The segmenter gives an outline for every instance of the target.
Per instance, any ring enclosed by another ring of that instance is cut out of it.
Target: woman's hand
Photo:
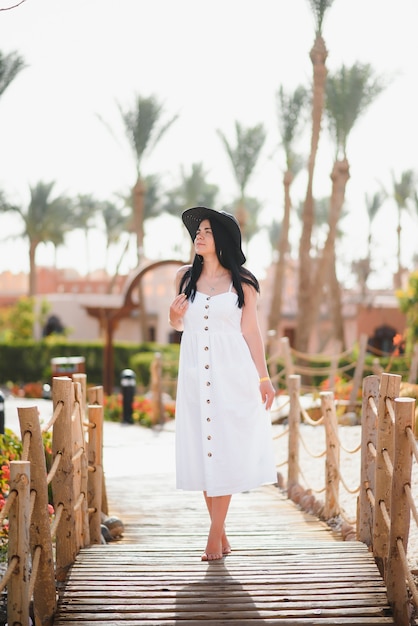
[[[270,378],[266,378],[261,380],[260,381],[260,390],[262,401],[265,405],[265,409],[268,410],[271,408],[273,401],[275,397],[275,390],[271,382]]]
[[[170,306],[169,313],[169,321],[172,327],[173,327],[177,330],[181,330],[183,326],[183,318],[186,311],[189,305],[187,299],[186,295],[182,293],[177,296],[176,297]]]

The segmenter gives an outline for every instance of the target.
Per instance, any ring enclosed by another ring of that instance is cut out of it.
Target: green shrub
[[[0,342],[0,384],[4,384],[10,381],[22,386],[28,383],[50,383],[52,375],[51,364],[51,359],[55,357],[65,357],[82,356],[85,360],[85,369],[89,385],[101,385],[104,379],[103,374],[103,355],[104,347],[102,342],[73,342],[55,337],[53,343],[47,339],[36,341],[32,340],[8,342]],[[150,379],[150,365],[156,352],[160,352],[163,357],[164,371],[169,370],[173,378],[177,378],[178,345],[174,344],[163,345],[154,343],[135,344],[118,342],[113,345],[114,373],[114,382],[116,389],[120,384],[120,375],[123,369],[130,368],[134,370],[140,386],[148,387]]]

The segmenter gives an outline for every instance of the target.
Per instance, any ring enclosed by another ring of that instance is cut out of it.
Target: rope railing
[[[399,397],[401,385],[401,375],[384,373],[380,376],[370,376],[365,378],[363,384],[363,448],[359,510],[358,537],[372,549],[377,564],[386,584],[389,601],[392,607],[395,623],[399,626],[409,626],[412,604],[418,610],[418,593],[415,581],[408,563],[407,550],[411,518],[418,526],[418,514],[411,488],[412,464],[418,461],[418,450],[414,433],[415,411],[415,398]]]
[[[300,402],[300,374],[290,374],[287,379],[290,403],[287,428],[280,433],[280,437],[288,435],[287,459],[277,466],[288,465],[287,493],[298,505],[328,521],[339,516],[342,521],[341,530],[345,524],[345,539],[360,539],[373,550],[374,557],[387,586],[388,596],[397,626],[410,626],[411,602],[418,612],[418,592],[413,574],[408,563],[407,552],[410,518],[418,527],[418,508],[415,504],[411,487],[412,460],[418,463],[418,448],[415,435],[415,399],[400,397],[401,376],[387,373],[365,377],[363,384],[361,426],[361,442],[354,446],[343,445],[340,440],[333,392],[320,393],[322,416],[318,419],[305,419],[305,412]],[[360,455],[360,484],[354,487],[350,486],[344,476],[340,457],[342,450],[348,455]],[[326,457],[322,472],[310,472],[310,476],[324,475],[324,486],[309,484],[300,457],[301,448],[305,455],[317,460]],[[322,428],[324,432],[325,451],[312,450],[301,433],[302,422],[307,427]],[[358,513],[355,520],[350,520],[341,506],[339,490],[340,484],[350,496],[358,495]],[[316,502],[314,494],[324,493],[324,503]],[[278,484],[286,482],[282,478]],[[305,486],[301,488],[300,479]]]
[[[317,419],[312,419],[301,404],[300,390],[301,386],[301,378],[299,374],[291,374],[288,378],[288,385],[290,405],[289,410],[288,427],[273,438],[288,436],[287,461],[276,464],[278,468],[288,464],[288,472],[287,489],[289,497],[299,504],[304,494],[312,497],[304,498],[309,511],[320,510],[323,518],[329,520],[338,516],[345,522],[351,526],[355,524],[355,520],[351,520],[340,505],[339,488],[340,483],[348,494],[357,494],[360,490],[360,486],[350,487],[341,472],[340,449],[347,455],[359,454],[361,449],[361,443],[352,448],[342,444],[339,437],[339,430],[336,413],[336,405],[333,392],[320,392],[322,415]],[[325,459],[321,472],[310,472],[310,476],[322,476],[322,484],[312,485],[306,477],[300,458],[300,449],[310,458],[316,460]],[[315,428],[320,428],[324,433],[324,448],[320,450],[313,450],[301,428],[301,424]],[[325,494],[325,503],[317,502],[311,495]],[[347,531],[354,533],[354,529],[350,527]],[[279,482],[284,483],[280,475]]]
[[[276,374],[272,378],[276,384],[283,381],[287,384],[288,379],[290,375],[298,374],[302,376],[301,389],[305,392],[317,392],[318,388],[312,382],[319,377],[328,381],[328,390],[333,391],[339,376],[348,381],[351,379],[352,386],[348,400],[338,400],[341,404],[345,406],[348,413],[353,411],[357,404],[357,397],[360,390],[364,370],[368,339],[366,335],[361,335],[357,349],[350,349],[332,354],[312,354],[302,353],[291,347],[287,337],[281,337],[278,352],[270,356],[268,360],[269,369]]]
[[[53,379],[53,416],[41,430],[37,406],[18,408],[22,442],[22,460],[10,462],[10,491],[0,515],[0,523],[9,520],[8,557],[8,568],[0,583],[0,590],[7,588],[7,606],[8,624],[29,624],[29,605],[32,597],[35,623],[52,626],[56,607],[56,587],[64,580],[80,548],[96,543],[101,543],[101,520],[103,488],[102,447],[103,406],[98,404],[87,408],[85,374],[74,374],[73,378],[59,377]],[[52,429],[52,464],[47,473],[43,436]],[[48,492],[50,488],[53,496],[54,516],[51,521],[48,509]],[[101,394],[96,390],[96,400]]]

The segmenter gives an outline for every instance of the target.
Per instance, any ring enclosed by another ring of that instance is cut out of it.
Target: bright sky
[[[41,181],[56,181],[56,193],[91,193],[103,200],[130,188],[135,180],[134,160],[126,143],[116,102],[129,109],[136,94],[156,96],[165,105],[166,119],[178,113],[180,117],[143,165],[144,175],[159,173],[166,189],[179,184],[181,166],[188,172],[192,163],[203,162],[210,182],[220,187],[219,203],[230,204],[237,194],[230,165],[216,130],[221,129],[233,142],[235,119],[247,126],[264,123],[269,137],[247,191],[264,205],[260,221],[267,226],[273,218],[281,219],[283,155],[277,148],[279,142],[275,96],[281,84],[288,92],[300,84],[310,85],[312,74],[309,52],[314,40],[314,25],[308,0],[76,0],[28,0],[11,11],[0,11],[0,39],[2,52],[19,51],[28,65],[0,99],[0,186],[13,201],[28,204],[29,186]],[[416,167],[416,143],[418,138],[417,41],[418,0],[334,0],[323,27],[330,71],[358,62],[371,64],[376,72],[392,82],[354,129],[347,149],[352,172],[346,193],[349,216],[344,223],[343,259],[346,263],[365,254],[366,228],[364,194],[373,194],[381,183],[391,190],[392,176]],[[395,268],[397,211],[393,202],[388,201],[375,223],[376,261],[380,268],[374,286],[391,286],[391,274]],[[146,250],[147,256],[172,257],[172,247],[184,238],[186,257],[190,246],[180,224],[155,222],[147,227]],[[28,270],[27,245],[4,241],[4,236],[20,232],[17,220],[6,215],[0,216],[0,270]],[[330,194],[329,175],[335,155],[324,131],[318,158],[319,162],[314,191],[319,198]],[[67,248],[58,250],[58,266],[87,270],[81,236],[69,237]],[[264,233],[259,235],[248,252],[249,268],[260,272],[270,261]],[[404,263],[410,266],[417,235],[417,221],[404,215]],[[103,266],[104,242],[98,235],[93,241],[92,269]],[[305,196],[305,174],[295,181],[293,202],[296,206]],[[52,248],[40,245],[37,263],[53,264]],[[100,114],[121,138],[117,142],[98,119]],[[310,131],[308,127],[302,153],[308,155]],[[291,233],[297,251],[298,229],[294,226]],[[15,3],[11,0],[0,0],[0,9]],[[351,282],[347,268],[344,281]]]

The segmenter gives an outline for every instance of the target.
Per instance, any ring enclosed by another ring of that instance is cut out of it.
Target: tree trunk
[[[133,217],[134,231],[136,236],[137,250],[137,264],[139,264],[143,254],[144,234],[143,224],[144,218],[144,201],[146,190],[142,178],[139,176],[134,187],[133,186],[132,193]]]
[[[268,321],[268,329],[277,331],[281,316],[283,290],[285,281],[286,256],[289,249],[289,244],[288,240],[290,224],[290,213],[291,207],[290,190],[290,186],[293,180],[293,174],[289,169],[284,175],[283,179],[284,191],[284,213],[283,220],[277,247],[278,253],[278,257],[275,264],[274,272],[274,276],[272,288],[272,296],[270,310]]]
[[[322,36],[318,34],[310,54],[313,67],[312,129],[310,154],[308,164],[308,182],[302,217],[302,231],[299,249],[299,274],[298,297],[298,312],[296,330],[296,349],[302,352],[307,352],[310,336],[305,324],[304,318],[310,307],[312,285],[311,281],[312,275],[311,241],[314,219],[313,179],[320,134],[322,116],[324,105],[325,85],[327,72],[326,67],[327,50]]]
[[[341,213],[344,201],[346,184],[349,179],[349,165],[347,159],[340,161],[335,161],[331,176],[332,182],[332,190],[330,202],[329,227],[328,235],[319,260],[316,266],[316,271],[314,279],[312,282],[311,293],[309,305],[304,317],[304,324],[306,328],[306,332],[309,337],[317,321],[321,304],[324,285],[331,286],[330,278],[332,269],[333,262],[335,265],[335,244],[338,228],[338,223]]]
[[[329,294],[333,293],[332,273],[335,273],[335,242],[338,230],[338,222],[340,218],[345,196],[345,189],[350,176],[349,171],[349,166],[346,158],[341,161],[335,161],[331,176],[332,184],[329,218],[329,226],[328,235],[318,262],[316,266],[315,276],[313,282],[309,307],[305,313],[304,322],[308,336],[309,338],[317,322],[321,305],[323,289],[324,284],[329,287]]]
[[[38,243],[30,240],[29,249],[29,297],[35,296],[37,292],[37,280],[36,271],[37,271],[35,259],[36,254],[36,250]]]
[[[331,266],[329,276],[329,291],[331,316],[333,324],[333,335],[336,341],[340,343],[342,352],[346,350],[346,344],[345,339],[342,297],[341,292],[341,288],[336,271],[336,263],[335,254]]]
[[[143,226],[144,214],[144,202],[146,190],[143,181],[139,175],[136,183],[132,190],[134,230],[136,234],[137,248],[137,264],[139,265],[143,256],[144,232]],[[147,315],[143,290],[141,280],[138,284],[139,307],[139,319],[141,338],[142,341],[148,341],[148,332]]]
[[[401,207],[398,207],[398,215],[397,238],[397,271],[394,277],[394,288],[398,290],[401,289],[402,283],[402,275],[401,252],[401,214],[402,212]]]
[[[247,227],[248,215],[244,199],[242,196],[236,207],[235,212],[235,216],[239,224],[242,236],[242,240],[246,242],[247,232]]]

